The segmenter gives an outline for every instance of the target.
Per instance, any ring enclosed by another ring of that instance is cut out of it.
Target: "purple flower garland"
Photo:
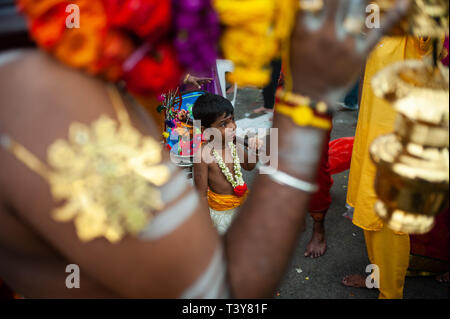
[[[179,61],[186,68],[196,74],[202,74],[209,73],[211,68],[215,63],[218,53],[218,44],[220,33],[220,26],[219,19],[212,5],[212,0],[172,0],[174,19],[175,36],[174,47],[176,48]]]

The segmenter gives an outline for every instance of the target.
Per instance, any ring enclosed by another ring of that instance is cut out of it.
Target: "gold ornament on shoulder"
[[[48,148],[48,160],[51,170],[48,178],[53,198],[63,203],[53,211],[53,218],[60,222],[74,221],[77,233],[81,241],[89,241],[103,236],[112,243],[118,242],[127,234],[136,235],[151,221],[153,212],[162,208],[163,204],[157,187],[162,185],[168,181],[170,174],[168,167],[160,164],[162,159],[162,146],[152,138],[143,136],[130,125],[121,125],[104,115],[90,126],[74,122],[70,127],[68,140],[57,140]]]

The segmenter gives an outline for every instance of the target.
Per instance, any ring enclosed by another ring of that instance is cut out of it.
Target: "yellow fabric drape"
[[[224,195],[218,194],[209,190],[207,195],[209,207],[216,211],[226,211],[234,209],[242,205],[246,199],[248,194],[248,189],[244,196],[240,197],[233,195]]]
[[[376,168],[370,158],[369,151],[370,146],[375,139],[381,135],[389,133],[393,131],[396,114],[391,105],[375,96],[371,87],[371,79],[378,72],[392,63],[409,59],[420,59],[431,52],[431,40],[427,41],[413,37],[400,37],[394,38],[386,37],[378,44],[368,59],[364,79],[358,123],[355,139],[350,172],[347,201],[354,209],[353,223],[364,230],[367,251],[371,262],[379,267],[380,273],[380,279],[379,298],[397,299],[403,297],[403,287],[409,261],[410,245],[410,240],[408,235],[395,232],[388,228],[375,213],[373,208],[377,198],[374,188],[374,181],[376,173]]]
[[[396,234],[386,226],[379,231],[369,231],[365,230],[364,233],[368,255],[371,263],[379,266],[379,299],[403,299],[403,288],[409,262],[410,243],[409,239],[409,235],[402,235]]]
[[[420,59],[431,53],[431,41],[409,36],[407,37],[384,37],[371,54],[367,61],[363,85],[359,116],[353,151],[349,180],[347,199],[349,205],[355,208],[353,222],[357,226],[365,230],[376,231],[383,229],[383,222],[375,213],[373,208],[377,198],[373,185],[376,173],[376,169],[370,158],[369,149],[374,140],[381,135],[393,132],[396,114],[391,105],[387,102],[375,96],[371,86],[371,80],[374,75],[392,63],[409,59]]]

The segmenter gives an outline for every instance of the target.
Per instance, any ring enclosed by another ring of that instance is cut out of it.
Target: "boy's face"
[[[234,141],[236,134],[236,126],[237,128],[234,118],[234,114],[228,115],[227,117],[224,113],[223,115],[219,116],[216,120],[211,126],[212,129],[216,129],[221,132],[220,133],[222,137],[222,143],[225,143],[227,141]]]

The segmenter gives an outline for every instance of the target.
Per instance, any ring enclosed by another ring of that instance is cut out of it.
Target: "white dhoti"
[[[243,196],[239,197],[235,195],[225,195],[217,194],[209,190],[208,193],[208,201],[210,212],[211,219],[215,227],[221,235],[225,234],[228,229],[236,216],[238,212],[240,207],[244,202],[247,196],[248,192]]]
[[[235,217],[238,210],[238,208],[233,209],[225,211],[217,211],[211,208],[210,209],[210,215],[213,223],[215,227],[218,231],[220,235],[221,235],[225,234],[232,222]]]

